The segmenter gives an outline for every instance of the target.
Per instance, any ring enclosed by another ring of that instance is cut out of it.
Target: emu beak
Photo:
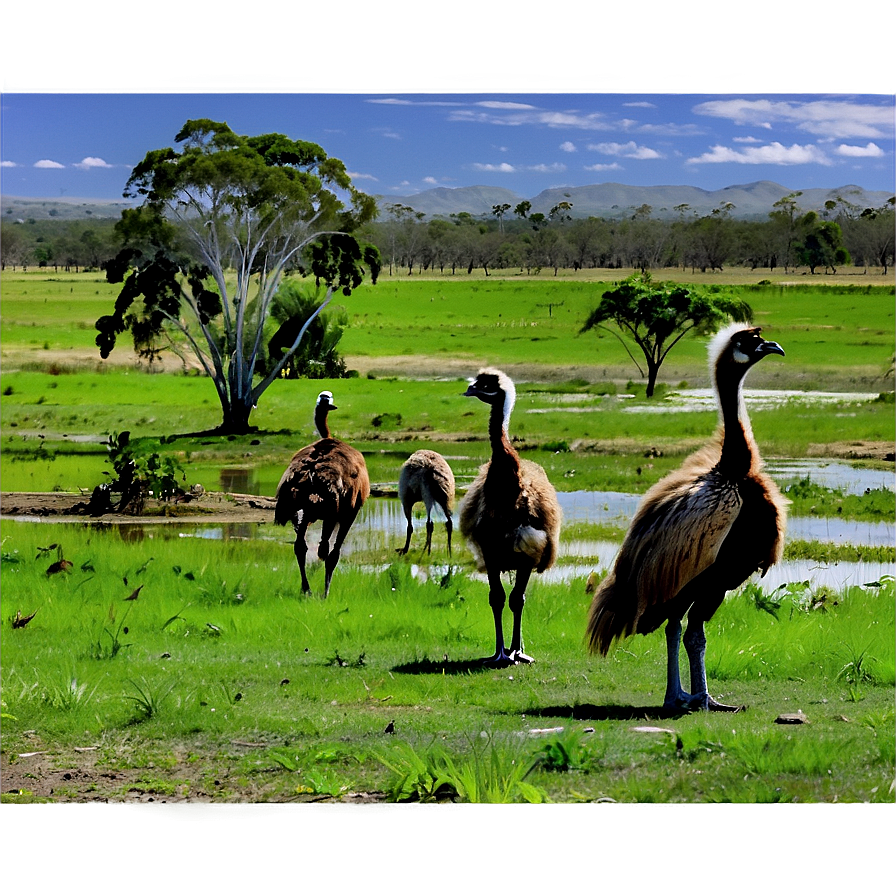
[[[475,389],[475,384],[476,383],[472,382],[467,389],[463,394],[464,397],[476,397],[477,393]]]
[[[764,341],[758,346],[758,350],[762,356],[763,355],[772,353],[781,355],[785,357],[785,353],[783,349],[778,343],[770,341]]]

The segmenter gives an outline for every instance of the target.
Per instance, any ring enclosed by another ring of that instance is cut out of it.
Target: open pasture
[[[590,271],[587,278],[567,272],[560,276],[457,276],[452,278],[382,277],[376,285],[364,284],[347,297],[337,296],[333,302],[344,307],[350,319],[341,346],[352,368],[384,374],[421,367],[432,375],[448,372],[466,376],[466,368],[486,364],[524,367],[536,382],[581,376],[590,382],[638,380],[639,374],[616,337],[578,331],[604,291],[632,272],[620,270],[610,279],[605,271]],[[769,281],[759,272],[743,271],[724,282],[752,304],[756,323],[766,328],[768,337],[789,345],[789,357],[799,360],[798,368],[753,371],[753,387],[766,383],[781,388],[785,379],[799,388],[851,390],[862,381],[865,389],[885,375],[893,349],[894,312],[893,287],[880,285],[880,277],[850,277],[848,285],[831,286],[827,280],[802,277]],[[98,273],[5,272],[1,275],[3,314],[0,326],[3,365],[7,369],[56,367],[98,369],[134,365],[133,353],[125,336],[107,362],[101,362],[94,341],[94,321],[111,310],[118,290]],[[673,384],[705,378],[705,360],[701,341],[686,338],[671,354],[660,380]],[[706,285],[711,281],[704,275],[664,270],[654,277]],[[168,352],[168,369],[178,369],[181,362]]]
[[[728,599],[709,627],[708,672],[722,698],[748,705],[743,714],[667,717],[661,710],[666,645],[661,633],[622,642],[606,659],[589,657],[582,642],[588,570],[603,570],[596,557],[579,553],[562,582],[532,580],[526,611],[526,647],[537,663],[494,672],[479,667],[493,636],[486,589],[460,543],[449,566],[439,521],[431,560],[421,555],[421,524],[408,557],[395,557],[403,530],[358,542],[336,570],[329,600],[301,596],[290,531],[272,525],[207,527],[194,523],[107,525],[28,523],[3,519],[3,801],[174,800],[452,800],[475,802],[893,802],[894,724],[893,581],[886,577],[833,590],[794,583],[776,591],[753,582]],[[291,453],[314,438],[312,409],[321,388],[334,391],[333,432],[363,450],[374,482],[391,494],[403,459],[420,446],[448,456],[462,491],[488,456],[483,409],[460,394],[482,363],[513,370],[519,391],[510,429],[522,454],[543,465],[558,491],[640,494],[708,438],[716,411],[696,406],[658,414],[708,384],[703,341],[685,339],[669,358],[656,399],[646,402],[636,370],[616,338],[577,332],[604,285],[577,278],[387,278],[342,300],[351,318],[342,346],[361,377],[335,381],[279,381],[266,392],[251,420],[258,432],[228,439],[209,434],[221,414],[211,386],[197,375],[141,372],[123,344],[102,364],[93,343],[93,322],[114,300],[115,290],[96,276],[40,274],[3,275],[2,491],[75,492],[103,481],[106,435],[128,429],[141,447],[175,455],[191,484],[270,496]],[[754,433],[766,459],[846,456],[851,446],[892,446],[893,289],[772,287],[744,290],[762,325],[788,352],[756,369],[746,385],[804,393],[750,410]],[[893,522],[893,500],[887,489],[849,495],[792,475],[792,516]],[[893,563],[892,547],[852,556],[850,547],[796,540],[787,557],[834,563],[854,559]],[[625,521],[591,522],[569,524],[562,543],[621,538]],[[46,574],[59,549],[72,565],[68,573]],[[816,390],[857,393],[829,404],[817,400]],[[322,590],[323,570],[316,566],[311,587]],[[892,460],[865,464],[892,473]],[[779,721],[802,711],[802,725]],[[13,628],[16,613],[34,618]]]
[[[532,666],[487,671],[475,661],[488,650],[492,633],[484,583],[471,576],[468,561],[434,557],[432,566],[413,549],[406,562],[388,560],[389,550],[368,549],[337,569],[329,600],[301,596],[289,540],[261,525],[249,545],[240,537],[210,539],[180,527],[5,524],[3,544],[4,616],[3,684],[5,800],[12,780],[26,801],[35,788],[53,800],[302,800],[323,798],[397,800],[692,802],[892,801],[894,647],[892,579],[832,594],[793,590],[771,596],[748,588],[730,598],[709,627],[709,674],[721,695],[748,706],[743,713],[668,717],[661,709],[665,654],[662,633],[630,639],[604,660],[586,655],[581,636],[589,598],[584,577],[560,586],[533,581],[527,606],[527,650],[537,658]],[[48,544],[57,543],[71,567],[67,573],[47,574],[57,555]],[[13,629],[8,617],[35,613],[28,625]],[[322,588],[322,569],[312,572],[312,588]],[[802,713],[804,724],[781,723]]]

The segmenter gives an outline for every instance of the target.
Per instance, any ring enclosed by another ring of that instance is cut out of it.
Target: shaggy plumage
[[[738,587],[756,571],[764,572],[781,558],[788,502],[765,473],[743,401],[742,382],[750,367],[769,354],[785,354],[778,344],[761,339],[760,330],[735,323],[719,332],[709,346],[710,370],[719,406],[720,424],[712,440],[646,493],[635,514],[614,565],[596,591],[588,614],[587,637],[591,651],[606,654],[613,640],[636,633],[647,634],[667,622],[667,686],[664,703],[668,709],[737,709],[716,702],[706,690],[704,625],[720,607],[726,592]],[[684,643],[690,664],[691,694],[682,691],[678,666],[681,621],[686,613],[689,618]]]
[[[430,554],[433,530],[432,511],[434,506],[440,507],[446,519],[447,549],[450,557],[453,523],[451,514],[455,497],[455,480],[453,472],[444,457],[435,451],[423,449],[413,453],[402,466],[398,485],[399,497],[407,520],[406,541],[403,547],[397,549],[397,553],[404,554],[408,552],[413,531],[412,512],[415,503],[423,501],[427,514],[425,551]]]
[[[480,571],[487,573],[489,582],[489,602],[493,612],[496,637],[496,652],[484,661],[496,665],[533,661],[523,650],[521,622],[527,584],[532,572],[542,572],[552,566],[557,556],[561,514],[554,489],[540,465],[520,459],[509,440],[508,425],[515,398],[514,383],[501,370],[482,370],[464,394],[491,405],[488,430],[492,453],[490,461],[483,465],[465,497],[459,512],[460,530],[470,549]],[[504,646],[502,615],[506,597],[500,574],[507,571],[516,573],[508,604],[513,616],[513,632],[509,649]]]
[[[281,478],[276,495],[275,522],[281,525],[292,523],[296,533],[294,549],[301,575],[303,593],[310,592],[305,566],[307,552],[306,531],[310,524],[319,521],[323,524],[317,556],[325,563],[325,579],[324,598],[328,595],[333,572],[338,562],[343,542],[360,509],[370,494],[369,476],[363,456],[358,450],[329,435],[328,412],[337,408],[332,402],[332,393],[325,391],[319,394],[315,409],[315,422],[321,438],[296,453]],[[330,542],[334,529],[338,529],[332,548]]]

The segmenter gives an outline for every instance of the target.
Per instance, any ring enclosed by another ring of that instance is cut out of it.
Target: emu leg
[[[332,575],[339,559],[343,542],[360,508],[357,508],[343,520],[339,521],[337,535],[332,549],[325,559],[325,581],[324,598],[328,596]]]
[[[296,535],[296,539],[294,543],[294,551],[300,571],[303,593],[310,593],[310,586],[307,578],[305,566],[308,547],[305,536],[307,528],[307,523],[303,521],[299,522],[297,518],[293,523]]]
[[[412,519],[410,514],[408,514],[407,518],[406,541],[403,547],[396,549],[396,553],[403,555],[407,554],[410,544],[413,531]]]
[[[720,703],[710,696],[707,689],[707,683],[705,667],[705,654],[706,640],[704,626],[704,620],[698,617],[694,618],[693,609],[689,616],[687,629],[683,641],[689,659],[692,695],[690,708],[697,708],[714,711],[729,712],[736,712],[744,707],[724,704]]]
[[[431,518],[427,517],[426,526],[426,537],[425,550],[427,554],[431,554],[431,545],[434,526]]]
[[[494,655],[481,660],[484,664],[503,667],[514,663],[504,646],[502,616],[506,597],[500,578],[500,572],[488,569],[489,589],[489,603],[492,609],[494,619],[496,646]]]
[[[514,663],[530,663],[534,661],[532,657],[524,653],[521,629],[522,614],[525,602],[525,590],[532,572],[531,568],[517,570],[515,581],[509,597],[508,605],[513,615],[513,628],[509,656]]]
[[[405,495],[402,502],[403,510],[407,520],[406,541],[403,548],[396,549],[396,552],[401,555],[405,555],[409,550],[413,528],[412,520],[413,512],[413,508],[415,501],[413,496]]]
[[[665,631],[667,650],[667,683],[663,706],[667,709],[677,710],[690,708],[691,695],[683,691],[681,684],[679,666],[679,650],[681,638],[681,619],[669,619]]]
[[[447,545],[447,551],[449,556],[451,556],[451,548],[453,525],[452,518],[446,507],[446,521]]]

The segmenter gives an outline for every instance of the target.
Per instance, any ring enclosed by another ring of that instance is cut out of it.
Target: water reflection
[[[256,470],[252,468],[222,468],[220,472],[220,487],[222,492],[234,494],[255,494],[256,480]]]
[[[883,470],[851,465],[847,463],[816,460],[772,460],[766,463],[766,470],[779,484],[808,478],[814,483],[826,488],[842,490],[848,494],[864,494],[867,489],[883,489],[896,490],[896,473],[892,470]]]
[[[801,403],[815,406],[870,401],[878,398],[878,393],[867,393],[807,392],[795,390],[778,390],[744,389],[743,394],[748,409],[755,410],[774,409],[788,403]],[[685,389],[672,393],[656,404],[638,404],[623,409],[631,413],[671,413],[716,410],[717,400],[713,389]]]

